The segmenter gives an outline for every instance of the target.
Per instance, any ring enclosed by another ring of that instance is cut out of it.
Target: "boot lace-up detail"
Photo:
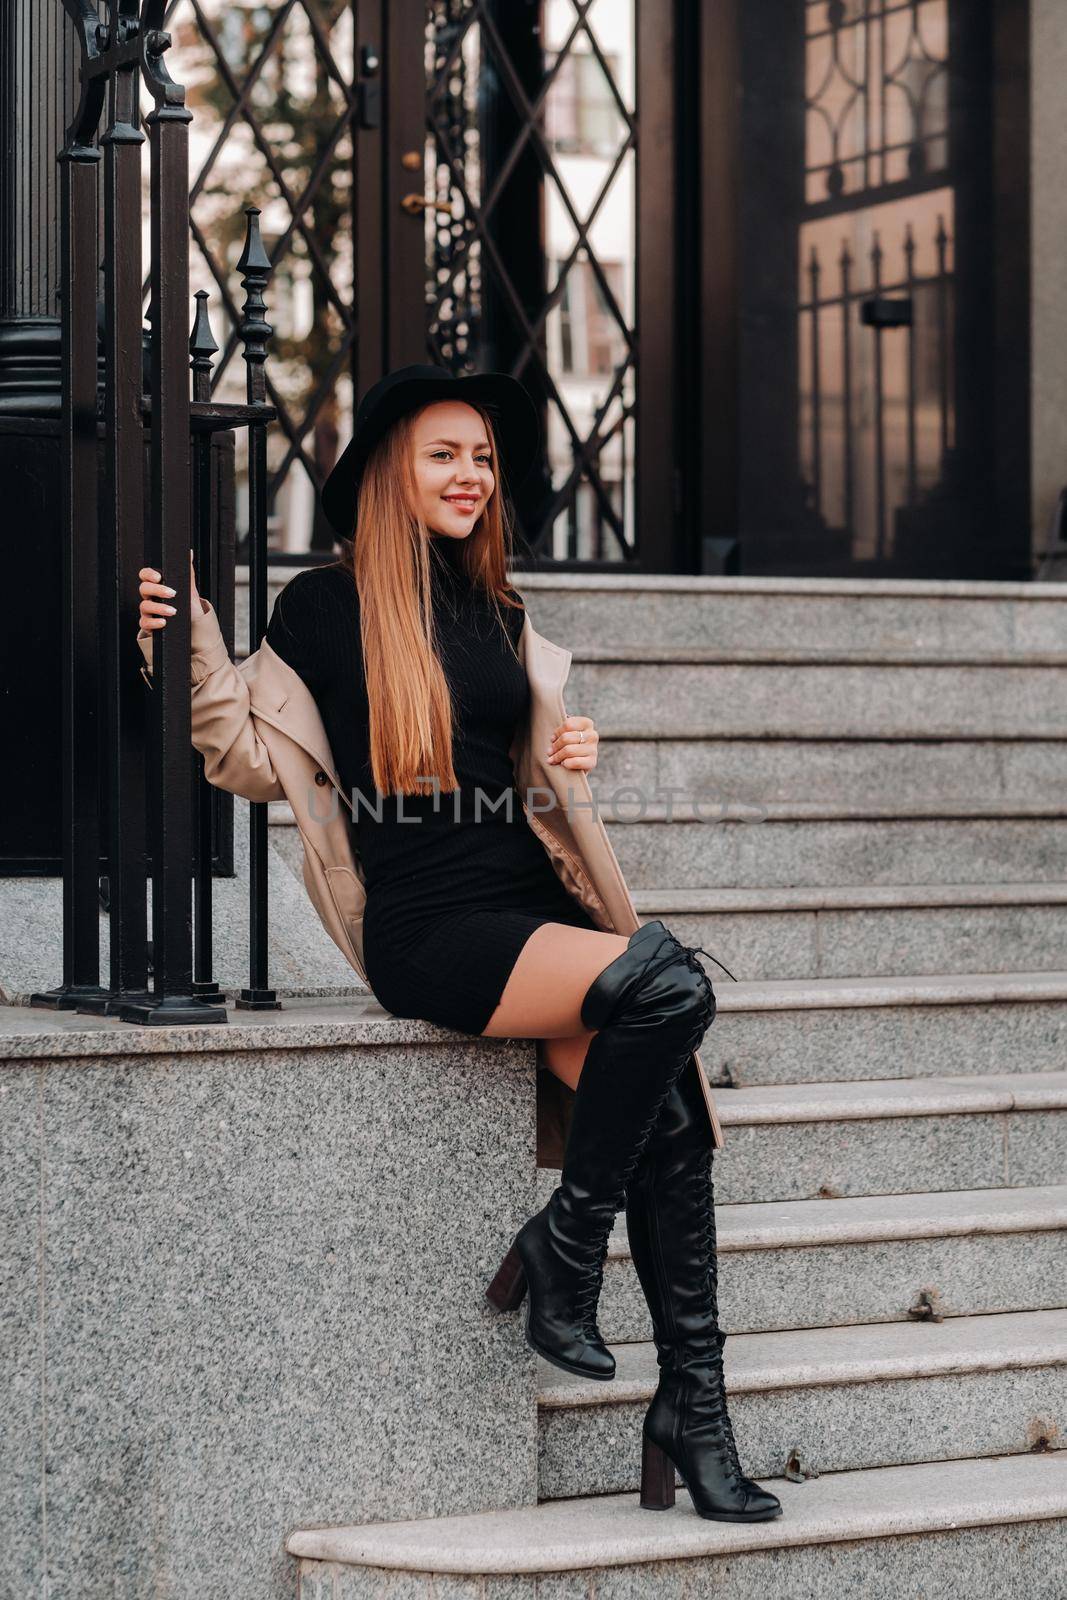
[[[718,1322],[717,1285],[717,1235],[713,1193],[712,1158],[710,1148],[706,1160],[698,1167],[698,1247],[705,1276],[705,1291],[711,1317],[714,1323],[714,1342],[709,1354],[713,1392],[709,1415],[720,1429],[734,1478],[740,1488],[749,1483],[740,1461],[727,1405],[723,1365],[723,1349],[726,1337]]]
[[[596,1253],[584,1266],[574,1301],[574,1314],[576,1323],[592,1341],[600,1341],[602,1337],[597,1322],[597,1308],[603,1285],[604,1265],[608,1250],[609,1236],[605,1236]]]

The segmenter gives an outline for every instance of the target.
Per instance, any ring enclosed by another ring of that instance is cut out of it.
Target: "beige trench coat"
[[[217,787],[255,802],[288,801],[303,842],[303,880],[324,928],[369,989],[363,955],[364,879],[344,807],[352,808],[338,776],[316,701],[300,676],[265,642],[239,666],[231,661],[214,608],[204,600],[204,611],[191,619],[192,742],[204,758],[206,779]],[[600,929],[628,936],[641,925],[603,821],[597,812],[585,772],[547,764],[542,757],[567,714],[562,693],[570,668],[571,652],[539,636],[526,616],[518,648],[530,687],[530,714],[517,731],[511,752],[516,784],[528,822],[547,851],[558,877]],[[571,1091],[554,1075],[542,1070],[539,1077],[539,1157],[548,1165],[559,1165]],[[723,1145],[723,1132],[702,1066],[699,1074],[716,1149]],[[141,673],[150,688],[153,634],[142,629],[136,636],[147,665]]]

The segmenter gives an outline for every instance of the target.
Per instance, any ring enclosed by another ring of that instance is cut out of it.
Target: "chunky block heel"
[[[650,1439],[647,1434],[642,1434],[642,1453],[640,1503],[642,1508],[652,1510],[665,1510],[675,1506],[675,1469],[673,1463],[663,1450]]]
[[[509,1312],[518,1308],[526,1294],[527,1282],[525,1271],[517,1249],[513,1243],[486,1292],[486,1297],[493,1309],[499,1312]]]

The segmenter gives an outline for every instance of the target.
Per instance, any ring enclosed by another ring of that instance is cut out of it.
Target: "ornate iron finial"
[[[265,302],[263,293],[272,273],[272,265],[263,245],[259,227],[260,208],[250,205],[245,208],[247,224],[244,248],[237,264],[246,294],[242,320],[238,332],[244,347],[243,355],[247,365],[247,396],[249,404],[264,404],[266,397],[265,363],[267,343],[274,330],[265,319]]]
[[[193,400],[206,401],[210,399],[210,380],[213,362],[212,358],[219,347],[212,334],[208,306],[208,292],[202,289],[195,292],[196,308],[190,341],[191,365],[193,376]]]

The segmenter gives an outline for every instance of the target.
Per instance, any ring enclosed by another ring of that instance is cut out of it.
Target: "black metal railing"
[[[270,334],[264,295],[271,271],[255,206],[246,207],[245,246],[238,265],[246,295],[239,332],[246,364],[246,405],[221,405],[209,401],[214,342],[203,290],[189,332],[189,109],[165,65],[164,0],[113,0],[105,23],[90,0],[60,0],[78,30],[81,99],[61,154],[63,674],[63,975],[57,988],[30,996],[32,1005],[104,1013],[141,1024],[225,1022],[224,999],[212,974],[212,874],[227,824],[232,828],[232,799],[209,786],[191,742],[189,552],[193,550],[200,592],[211,597],[232,650],[234,571],[234,429],[249,429],[249,650],[257,649],[267,623],[266,429],[277,413],[265,403],[264,363]],[[255,1009],[278,1006],[267,973],[267,806],[251,804],[249,981],[235,1003]],[[146,563],[162,572],[184,603],[153,638],[151,694],[145,691],[137,642],[138,571]],[[140,78],[155,101],[147,124],[150,161],[151,269],[146,393],[142,318]],[[103,391],[98,386],[98,217],[100,159],[103,163]],[[101,984],[98,953],[103,859],[110,940],[109,982]]]
[[[916,266],[917,242],[910,222],[905,223],[899,249],[903,271],[887,281],[884,270],[885,253],[877,229],[870,244],[863,274],[846,239],[836,259],[836,284],[825,285],[826,267],[817,245],[810,245],[804,265],[806,294],[797,303],[799,334],[805,358],[802,382],[801,450],[814,509],[827,523],[853,532],[861,526],[871,530],[872,554],[880,561],[890,556],[895,519],[903,506],[913,511],[941,478],[954,441],[955,421],[950,368],[952,301],[955,279],[950,254],[952,241],[940,214],[931,242],[932,267],[923,273]],[[886,339],[894,341],[892,365],[887,360]],[[872,340],[869,353],[858,341]]]

